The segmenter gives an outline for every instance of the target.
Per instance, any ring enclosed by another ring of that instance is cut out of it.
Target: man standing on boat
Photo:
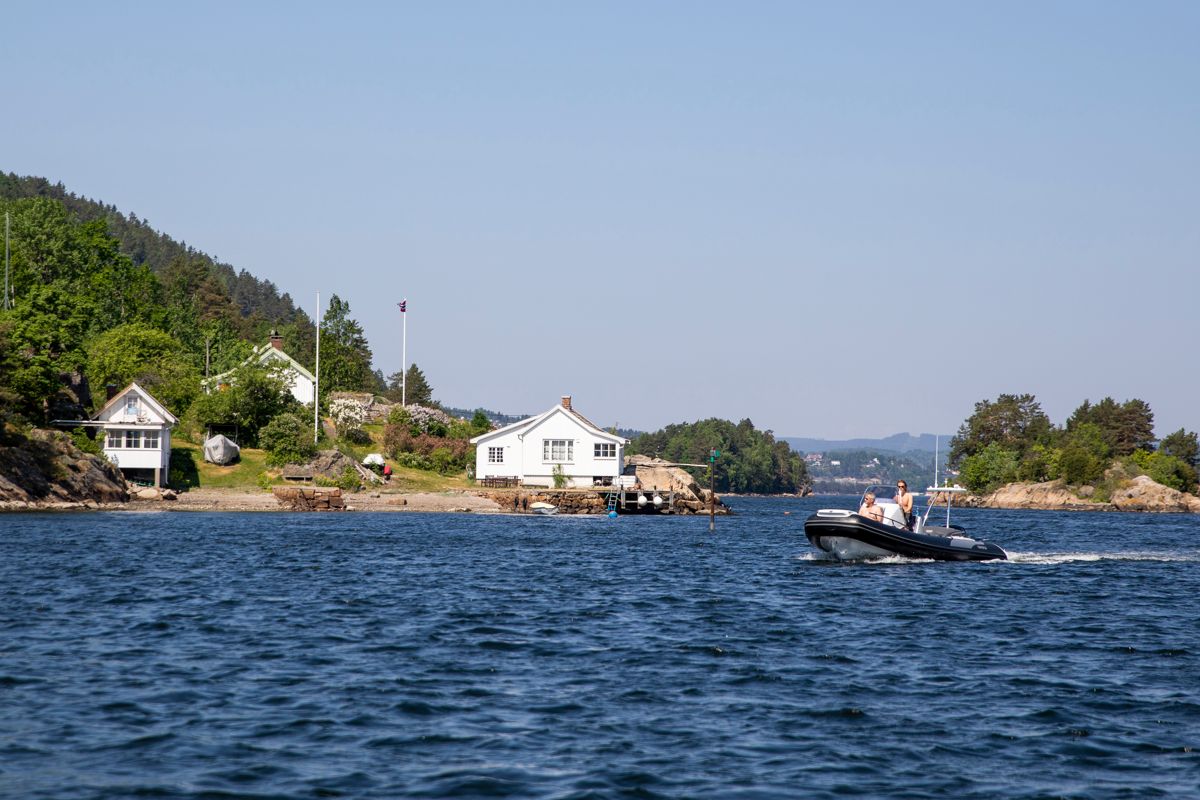
[[[903,515],[906,529],[913,530],[913,495],[908,492],[906,481],[901,479],[897,483],[897,488],[895,499]]]

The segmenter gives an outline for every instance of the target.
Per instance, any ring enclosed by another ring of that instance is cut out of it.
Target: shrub
[[[1077,443],[1072,443],[1063,448],[1059,460],[1060,476],[1066,483],[1074,485],[1091,484],[1100,479],[1103,475],[1105,467],[1105,460]]]
[[[312,432],[301,419],[293,414],[281,414],[270,421],[259,433],[259,443],[268,454],[267,463],[274,466],[290,463],[305,463],[316,454],[316,446],[312,439]]]
[[[340,397],[335,399],[330,403],[329,414],[340,432],[344,428],[359,428],[365,420],[365,413],[361,404],[349,398]]]
[[[1057,462],[1058,452],[1043,445],[1037,444],[1032,447],[1021,461],[1018,470],[1017,476],[1020,481],[1042,482],[1052,478],[1052,469],[1057,471]]]
[[[404,467],[429,471],[433,469],[432,461],[426,456],[410,452],[402,452],[393,457],[399,465]]]
[[[76,429],[71,432],[71,437],[72,441],[78,449],[85,453],[101,456],[103,455],[103,449],[98,438],[90,438],[83,429]]]
[[[1160,452],[1155,452],[1149,456],[1144,467],[1147,475],[1153,480],[1165,486],[1181,491],[1187,491],[1195,487],[1197,476],[1196,470],[1183,460],[1177,457]]]
[[[977,492],[990,491],[1006,483],[1017,480],[1019,465],[1017,452],[1003,447],[994,441],[977,453],[963,459],[960,475],[965,486],[972,491]]]
[[[362,488],[362,482],[361,477],[357,471],[353,466],[347,465],[343,470],[339,477],[332,479],[319,475],[314,478],[314,484],[320,486],[341,488],[344,491],[356,492]]]
[[[167,481],[168,485],[175,489],[184,490],[200,485],[199,473],[192,450],[181,448],[172,448],[170,452],[170,464]]]
[[[359,445],[369,445],[373,441],[369,433],[359,427],[352,427],[354,428],[340,429],[340,438],[352,444]]]

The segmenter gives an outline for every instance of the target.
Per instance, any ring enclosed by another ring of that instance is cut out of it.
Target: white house
[[[255,348],[250,357],[244,361],[243,365],[255,363],[268,367],[282,365],[284,373],[288,380],[291,393],[300,404],[311,404],[314,398],[316,381],[314,375],[282,349],[282,338],[277,331],[273,331],[268,343]],[[233,370],[206,379],[203,385],[206,393],[229,385]]]
[[[475,478],[517,478],[523,485],[553,487],[556,468],[560,468],[568,487],[587,487],[609,483],[623,472],[623,447],[629,443],[626,439],[603,430],[573,409],[570,396],[563,396],[561,402],[543,413],[476,437],[469,441],[477,447]]]
[[[156,486],[162,487],[169,470],[171,428],[178,421],[166,408],[135,382],[113,395],[93,418],[101,424],[104,453],[129,480],[151,482]]]

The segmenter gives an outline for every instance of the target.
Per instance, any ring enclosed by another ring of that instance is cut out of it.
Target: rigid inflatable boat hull
[[[814,546],[840,560],[859,560],[892,556],[953,561],[1005,560],[1008,556],[1003,549],[992,543],[968,538],[959,528],[929,527],[921,534],[862,517],[849,512],[819,511],[805,521],[805,535]]]

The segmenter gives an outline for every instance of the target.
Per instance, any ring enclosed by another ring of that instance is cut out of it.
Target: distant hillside
[[[232,265],[218,262],[208,255],[153,229],[147,220],[138,218],[135,214],[124,214],[114,206],[78,196],[68,191],[62,183],[52,183],[45,178],[0,172],[0,199],[15,200],[40,197],[59,201],[82,222],[106,219],[109,233],[120,242],[121,252],[129,256],[136,266],[144,264],[159,275],[173,262],[180,260],[203,262],[209,270],[224,286],[244,317],[259,317],[271,323],[282,324],[308,322],[307,314],[297,308],[288,294],[280,292],[273,282],[259,279],[244,270],[237,271]]]
[[[786,442],[796,451],[803,453],[855,450],[869,450],[902,453],[917,451],[935,453],[936,434],[923,433],[917,436],[906,433],[899,433],[882,439],[874,439],[862,438],[846,440],[832,440],[809,438],[780,436],[779,440]],[[942,450],[946,451],[951,435],[941,435]]]

